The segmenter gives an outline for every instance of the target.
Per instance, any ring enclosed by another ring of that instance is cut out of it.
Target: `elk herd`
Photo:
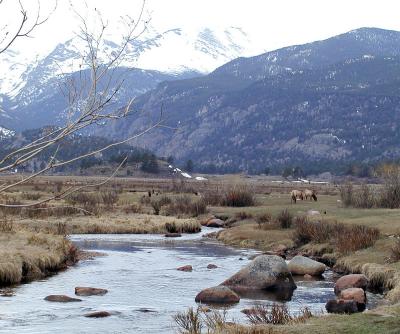
[[[291,203],[296,203],[298,199],[299,200],[308,200],[313,201],[311,200],[317,201],[316,191],[314,190],[304,189],[306,190],[292,190],[290,194],[291,198]]]

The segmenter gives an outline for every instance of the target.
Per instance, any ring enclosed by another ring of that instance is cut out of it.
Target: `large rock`
[[[330,300],[326,303],[325,307],[328,313],[350,314],[358,312],[358,310],[357,303],[353,300],[345,300],[341,299],[339,300]]]
[[[335,283],[334,291],[336,295],[340,294],[341,291],[350,288],[360,288],[364,290],[365,290],[368,284],[368,280],[366,276],[362,274],[349,274],[351,275],[347,275],[343,276],[337,280],[336,285]]]
[[[104,289],[88,287],[75,287],[75,295],[82,296],[104,295],[109,291],[105,289]]]
[[[44,298],[46,301],[55,302],[67,303],[70,302],[79,302],[83,300],[77,298],[73,298],[65,295],[50,295]]]
[[[298,255],[293,258],[293,259],[289,261],[288,266],[289,270],[292,274],[293,275],[305,275],[307,274],[313,276],[321,276],[322,274],[326,269],[326,265],[322,263],[318,262],[306,257]]]
[[[284,259],[275,255],[260,255],[234,275],[222,283],[221,285],[227,286],[235,291],[258,290],[289,290],[293,291],[296,287],[291,274]]]
[[[349,289],[342,290],[340,293],[339,298],[345,300],[354,300],[357,304],[358,310],[360,311],[364,311],[366,306],[366,294],[364,290],[360,288],[347,288]]]
[[[222,220],[217,218],[213,218],[213,219],[208,220],[206,224],[207,227],[218,228],[224,227],[225,226],[225,222]]]
[[[195,302],[208,303],[229,304],[236,303],[240,301],[240,297],[233,291],[229,288],[224,286],[215,286],[217,287],[212,287],[201,291],[195,298]]]

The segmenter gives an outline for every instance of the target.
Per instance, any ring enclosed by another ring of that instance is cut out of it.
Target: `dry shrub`
[[[73,193],[66,198],[67,203],[72,204],[70,205],[78,206],[83,209],[85,210],[84,213],[99,214],[101,210],[100,209],[100,202],[101,204],[102,200],[100,197],[95,194],[85,193],[86,192],[81,192],[79,193]]]
[[[391,250],[389,258],[389,262],[392,263],[400,261],[400,238],[397,238],[394,245],[391,248]]]
[[[27,207],[22,210],[21,215],[27,217],[31,219],[44,219],[52,216],[61,217],[76,215],[82,211],[77,208],[69,206],[48,206],[46,203],[38,205],[31,207]]]
[[[67,224],[64,222],[58,222],[56,225],[55,233],[58,235],[66,236],[68,234],[67,231]]]
[[[238,187],[238,186],[227,190],[224,194],[222,198],[221,203],[222,206],[237,207],[244,207],[253,206],[255,205],[255,201],[253,193],[246,187]]]
[[[183,196],[176,197],[170,204],[166,206],[165,211],[166,215],[171,215],[178,216],[183,215],[192,217],[196,217],[207,212],[207,208],[206,204],[203,199],[198,199],[193,201],[191,197],[187,195],[181,195]]]
[[[14,231],[14,222],[6,216],[4,216],[0,218],[0,232],[5,233],[10,233]]]
[[[293,239],[297,245],[302,245],[310,242],[317,243],[323,243],[328,242],[334,245],[339,252],[346,253],[370,247],[372,247],[381,234],[377,228],[372,228],[360,225],[347,225],[335,222],[322,221],[320,222],[313,222],[309,221],[304,217],[298,217],[295,221],[295,231],[293,235]]]
[[[293,217],[289,211],[287,210],[289,209],[285,209],[281,211],[276,218],[276,221],[279,226],[283,229],[287,229],[291,227],[292,225]]]
[[[131,214],[142,213],[143,211],[142,205],[134,203],[129,205],[128,205],[123,208],[124,212],[127,214]]]
[[[22,207],[17,207],[23,203],[14,197],[6,197],[3,203],[3,204],[7,205],[11,205],[10,206],[6,206],[0,207],[0,213],[2,213],[4,215],[18,215],[21,213],[22,209]],[[18,206],[16,207],[13,207],[13,205],[16,205]]]
[[[54,184],[54,190],[56,193],[60,193],[62,191],[63,187],[63,182],[61,181],[56,181]]]
[[[337,250],[341,253],[346,253],[366,248],[373,246],[376,241],[379,237],[380,233],[377,228],[372,228],[360,225],[356,225],[346,226],[341,224],[337,224],[336,243]]]
[[[140,203],[143,205],[149,205],[151,202],[151,198],[147,196],[143,195],[140,200]]]
[[[25,192],[21,194],[21,198],[25,200],[29,200],[36,201],[42,197],[43,196],[39,193],[25,193]]]
[[[223,194],[220,188],[216,187],[215,189],[208,188],[205,192],[202,193],[202,198],[205,202],[208,205],[217,206],[221,205]]]
[[[394,209],[392,208],[400,208],[400,167],[397,166],[389,169],[384,175],[385,181],[379,205],[382,207]]]
[[[189,308],[186,312],[180,312],[173,316],[175,322],[178,327],[178,332],[184,334],[201,334],[203,326],[199,308],[195,310],[193,308]]]
[[[344,206],[347,207],[351,206],[353,203],[353,197],[354,189],[352,184],[351,183],[347,183],[345,184],[340,186],[340,188],[339,188],[341,200]]]
[[[196,222],[188,221],[190,222],[186,222],[178,224],[175,222],[169,223],[168,221],[165,225],[165,227],[168,233],[197,233],[201,231],[201,228],[197,222]]]
[[[242,220],[249,219],[253,218],[253,215],[250,213],[244,211],[240,211],[235,214],[235,218],[239,219],[237,220]]]
[[[155,215],[159,215],[160,211],[163,206],[168,205],[172,203],[172,201],[168,196],[164,195],[160,197],[152,200],[150,203],[150,204],[152,207]]]
[[[376,192],[374,192],[372,188],[365,184],[363,184],[360,189],[357,190],[354,194],[352,198],[353,202],[353,206],[359,208],[371,208],[375,206],[376,206],[378,199],[377,201],[377,196]]]
[[[295,322],[303,322],[307,319],[312,318],[312,313],[308,308],[304,308],[300,310],[300,314],[295,316],[291,315],[286,305],[282,304],[275,304],[275,302],[272,306],[258,305],[244,312],[251,324],[255,325],[266,324],[280,325],[289,324]]]
[[[101,200],[104,205],[108,208],[113,208],[118,201],[119,200],[119,196],[117,192],[115,191],[102,191],[100,194]]]
[[[273,220],[272,215],[269,213],[264,213],[257,216],[256,217],[256,221],[260,229],[266,228],[267,226],[272,224]]]

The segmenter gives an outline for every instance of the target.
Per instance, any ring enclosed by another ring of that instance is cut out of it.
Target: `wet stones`
[[[366,276],[362,274],[352,274],[343,276],[337,280],[334,289],[335,294],[339,297],[335,300],[329,300],[326,305],[327,312],[332,313],[345,313],[349,314],[357,312],[361,312],[365,310],[366,306],[366,295],[365,291],[368,283],[368,280]]]
[[[364,311],[366,307],[367,298],[366,300],[366,294],[364,290],[360,288],[350,288],[343,290],[340,292],[339,299],[348,300],[354,300],[357,304],[358,311]]]

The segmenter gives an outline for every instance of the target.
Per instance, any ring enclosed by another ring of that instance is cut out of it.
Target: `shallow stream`
[[[15,289],[15,297],[0,297],[0,333],[171,333],[175,333],[173,315],[190,307],[196,307],[194,300],[197,293],[203,289],[217,285],[239,270],[251,260],[247,258],[256,253],[255,251],[230,248],[201,236],[211,231],[206,228],[199,234],[185,235],[180,238],[172,239],[157,235],[81,235],[71,236],[71,240],[83,249],[99,251],[107,254],[93,260],[81,262],[76,266],[44,280],[22,285]],[[297,288],[291,300],[286,303],[294,313],[305,306],[317,313],[324,309],[325,302],[334,297],[332,272],[328,272],[322,280],[296,279]],[[108,289],[109,293],[103,296],[82,297],[82,302],[64,304],[48,302],[42,299],[51,294],[65,294],[73,297],[75,286],[88,286]],[[242,298],[240,303],[228,309],[227,319],[245,322],[246,318],[240,311],[258,304],[271,304],[275,297],[270,294],[259,294]],[[112,311],[112,317],[98,319],[89,319],[82,316],[90,311]],[[179,272],[175,268],[189,264],[193,266],[193,272]],[[216,269],[206,269],[209,263],[217,265]],[[373,303],[374,297],[369,296]]]

